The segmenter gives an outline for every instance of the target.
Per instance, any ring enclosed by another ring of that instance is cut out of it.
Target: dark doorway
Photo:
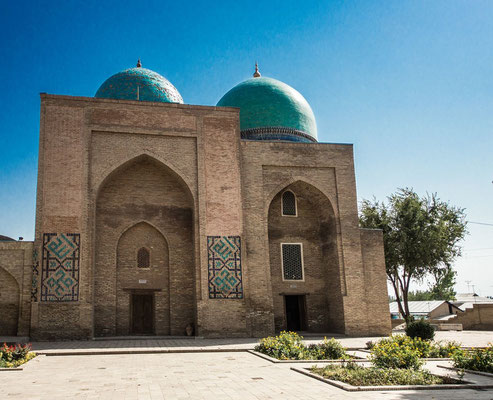
[[[286,327],[288,331],[297,331],[306,330],[305,313],[305,295],[286,295],[285,298],[286,320]]]
[[[132,334],[154,334],[154,326],[153,322],[154,318],[154,299],[152,294],[137,294],[133,293],[132,296]]]

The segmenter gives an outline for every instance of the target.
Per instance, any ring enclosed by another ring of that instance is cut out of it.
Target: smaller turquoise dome
[[[309,104],[301,94],[290,86],[278,80],[260,76],[257,67],[254,77],[243,82],[234,87],[219,100],[216,106],[240,107],[240,122],[241,138],[255,140],[280,140],[302,142],[317,142],[317,128],[314,114]]]
[[[127,69],[116,74],[107,79],[100,87],[94,96],[97,98],[103,98],[146,101],[157,102],[178,103],[183,104],[183,100],[177,89],[165,78],[159,74],[151,70],[141,67],[140,59],[136,68]]]

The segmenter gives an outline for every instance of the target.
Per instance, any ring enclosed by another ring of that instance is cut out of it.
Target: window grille
[[[284,280],[303,280],[303,272],[302,257],[301,244],[282,244],[282,260],[283,274]]]
[[[137,266],[140,268],[149,268],[150,266],[150,255],[149,251],[145,248],[143,247],[138,250],[137,257]]]
[[[293,192],[289,191],[287,191],[283,193],[282,198],[282,215],[287,216],[295,216],[297,215],[296,204],[296,198]]]

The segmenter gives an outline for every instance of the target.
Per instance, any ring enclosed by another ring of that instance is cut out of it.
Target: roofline
[[[41,92],[40,97],[42,100],[47,99],[63,100],[89,102],[110,103],[116,104],[123,103],[142,106],[153,106],[169,108],[193,109],[210,110],[217,110],[235,113],[239,113],[239,107],[224,107],[200,105],[186,104],[176,103],[143,101],[131,100],[115,99],[101,98],[82,96],[76,96],[52,94]]]

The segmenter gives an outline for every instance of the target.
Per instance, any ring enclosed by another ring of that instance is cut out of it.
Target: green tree
[[[376,201],[363,200],[360,211],[360,225],[364,228],[377,228],[383,230],[385,259],[387,276],[393,286],[399,311],[408,323],[410,315],[408,304],[409,287],[412,280],[419,281],[430,275],[437,276],[442,276],[444,270],[450,269],[451,263],[462,253],[459,243],[467,233],[464,209],[452,206],[445,202],[440,201],[436,194],[420,197],[411,189],[400,189],[389,197],[387,203]]]
[[[456,293],[454,287],[456,282],[456,278],[457,272],[452,269],[451,266],[447,266],[444,268],[439,268],[432,271],[432,274],[435,280],[433,284],[430,288],[431,300],[454,300]]]
[[[422,291],[418,290],[408,292],[408,301],[417,301],[440,300],[454,300],[456,293],[454,289],[456,280],[455,278],[457,274],[449,265],[448,267],[434,269],[431,273],[433,275],[434,281],[430,283],[428,290]]]

